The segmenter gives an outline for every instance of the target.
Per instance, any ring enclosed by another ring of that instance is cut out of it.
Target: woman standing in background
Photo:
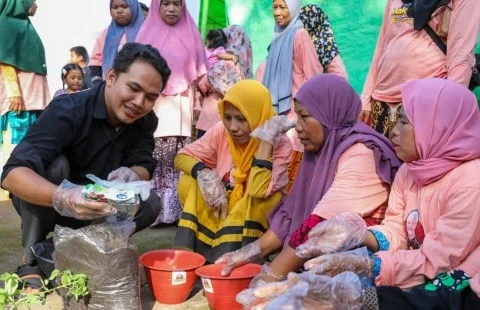
[[[0,163],[2,168],[14,146],[19,143],[29,128],[36,120],[47,105],[50,99],[50,94],[46,77],[47,71],[44,46],[38,34],[30,21],[29,16],[34,16],[38,7],[34,0],[19,1],[15,0],[5,0],[0,2],[0,126],[0,152],[2,157]]]
[[[207,71],[207,59],[201,36],[195,23],[188,11],[185,3],[181,0],[153,0],[145,22],[141,28],[136,39],[137,42],[154,46],[167,61],[172,72],[166,87],[156,102],[154,110],[160,122],[154,134],[155,140],[154,156],[158,162],[152,180],[152,187],[162,201],[162,208],[154,224],[167,223],[172,223],[178,220],[182,212],[176,188],[179,178],[179,172],[174,169],[174,159],[178,151],[188,144],[192,142],[193,110],[197,100],[195,96],[196,83]]]
[[[264,84],[269,89],[272,94],[274,107],[277,113],[286,115],[293,120],[297,119],[293,106],[293,99],[297,92],[304,83],[311,78],[324,72],[318,58],[315,47],[309,34],[303,27],[303,23],[300,19],[301,4],[301,0],[273,0],[272,7],[272,11],[275,22],[274,38],[269,47],[269,52],[266,63],[259,66],[256,78]],[[293,145],[293,149],[292,158],[289,169],[289,181],[288,190],[292,185],[303,155],[303,147],[299,140],[296,132],[292,129],[287,134],[291,140]]]
[[[207,76],[199,82],[198,87],[203,96],[200,114],[196,125],[198,137],[200,137],[222,119],[218,109],[218,103],[223,97],[227,90],[238,81],[246,79],[252,79],[252,46],[251,41],[247,33],[238,25],[232,25],[222,30],[226,36],[227,40],[225,51],[236,58],[236,62],[227,60],[219,61],[210,68]]]
[[[301,8],[300,19],[302,21],[304,28],[310,35],[316,50],[318,58],[323,68],[324,72],[329,73],[336,74],[347,79],[347,73],[342,60],[340,57],[340,53],[327,15],[318,5],[307,5]]]
[[[110,12],[112,20],[108,28],[102,31],[100,35],[97,39],[94,46],[89,64],[90,69],[91,67],[92,83],[95,84],[101,81],[111,67],[114,59],[117,53],[125,43],[134,41],[141,26],[144,20],[143,13],[137,0],[110,0]]]

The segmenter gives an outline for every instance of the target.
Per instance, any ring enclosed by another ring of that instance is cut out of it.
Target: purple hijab
[[[312,116],[322,124],[324,129],[324,139],[322,147],[317,153],[305,151],[299,171],[294,182],[292,190],[269,215],[270,228],[281,241],[287,241],[292,233],[299,228],[305,219],[312,214],[314,208],[328,190],[333,182],[338,161],[341,155],[354,144],[361,143],[373,150],[376,164],[376,171],[383,182],[391,185],[397,171],[401,164],[396,155],[388,139],[363,123],[356,121],[361,110],[361,101],[359,97],[344,78],[331,74],[322,74],[308,80],[297,93],[296,98]]]

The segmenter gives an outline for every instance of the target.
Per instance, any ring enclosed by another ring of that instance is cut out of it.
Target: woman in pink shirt
[[[383,21],[370,69],[364,87],[362,95],[363,110],[360,116],[360,120],[370,123],[373,128],[388,137],[398,118],[400,104],[402,100],[400,86],[410,80],[426,78],[445,78],[468,86],[470,81],[475,60],[474,51],[480,27],[480,0],[452,0],[435,10],[428,23],[435,33],[446,43],[447,49],[446,56],[438,47],[420,24],[421,20],[411,17],[411,11],[412,1],[402,0],[389,0],[386,5]],[[418,6],[426,4],[421,1],[416,1]]]
[[[334,275],[346,270],[350,270],[366,276],[373,274],[376,286],[396,286],[402,289],[413,289],[409,291],[414,297],[417,290],[428,291],[433,294],[439,290],[461,290],[468,285],[468,280],[480,272],[480,207],[480,115],[474,95],[463,85],[443,79],[424,79],[407,83],[401,89],[403,101],[399,122],[392,131],[392,141],[397,154],[405,163],[397,174],[392,189],[385,218],[381,225],[370,227],[366,233],[364,229],[353,229],[349,226],[337,227],[335,231],[327,229],[328,221],[323,225],[323,235],[310,239],[305,245],[319,253],[325,253],[321,247],[330,236],[336,239],[335,243],[339,246],[354,238],[365,244],[374,254],[373,259],[344,253],[336,254],[326,254],[315,259],[315,273],[320,274]],[[415,243],[408,235],[414,232]],[[409,227],[412,221],[416,223],[414,228]],[[354,236],[364,236],[363,241]],[[306,255],[314,253],[307,250]]]
[[[112,19],[109,27],[101,32],[95,43],[89,63],[92,73],[92,83],[95,84],[101,81],[113,64],[113,60],[117,53],[123,46],[126,42],[134,42],[137,34],[144,20],[141,8],[137,0],[110,0],[110,12]]]
[[[208,262],[213,262],[221,255],[239,248],[259,238],[269,227],[267,217],[283,196],[283,190],[288,182],[287,169],[291,151],[291,143],[283,133],[295,125],[284,116],[276,116],[272,106],[271,95],[262,84],[254,80],[243,80],[231,87],[219,103],[219,113],[223,118],[201,138],[181,150],[175,160],[175,167],[183,173],[178,184],[178,192],[184,210],[178,225],[175,241],[176,246],[193,250],[204,255]]]
[[[364,124],[356,121],[361,105],[361,100],[344,78],[331,74],[322,74],[311,79],[300,89],[295,99],[295,110],[298,115],[296,130],[301,141],[305,148],[305,152],[300,169],[292,190],[269,216],[270,228],[260,239],[235,252],[227,253],[217,262],[227,262],[225,274],[229,273],[233,268],[261,257],[265,257],[283,247],[283,251],[271,265],[272,273],[282,276],[302,266],[302,261],[295,258],[294,249],[308,239],[308,232],[313,226],[342,212],[351,211],[358,213],[370,225],[377,224],[383,219],[389,191],[395,174],[400,164],[388,140]]]
[[[162,201],[162,208],[154,225],[162,223],[174,223],[180,218],[182,210],[176,189],[179,178],[179,173],[174,167],[174,159],[180,149],[193,141],[192,134],[194,118],[194,107],[197,103],[196,86],[199,79],[207,73],[208,61],[198,28],[188,10],[186,2],[182,0],[152,0],[148,15],[137,36],[136,41],[143,44],[149,44],[158,49],[161,54],[167,61],[172,73],[165,88],[156,102],[153,110],[159,119],[158,126],[154,133],[155,145],[153,156],[158,161],[152,179],[152,187]]]
[[[321,48],[315,46],[311,37],[315,28],[321,21],[319,16],[310,10],[309,17],[304,14],[302,23],[301,14],[301,0],[274,0],[272,9],[275,22],[274,37],[269,47],[267,60],[257,68],[256,78],[260,81],[272,92],[274,107],[279,114],[284,114],[293,120],[298,119],[294,110],[294,103],[293,99],[300,88],[307,80],[319,74],[325,72],[319,60],[320,56],[316,52]],[[298,170],[303,154],[303,146],[297,136],[296,131],[292,129],[287,134],[292,142],[294,151],[289,169],[289,186],[286,190],[290,190]],[[346,73],[340,56],[336,55],[327,67],[334,71],[326,70],[330,73],[336,73],[346,78]],[[305,29],[312,29],[311,34]],[[320,43],[319,39],[314,43]]]

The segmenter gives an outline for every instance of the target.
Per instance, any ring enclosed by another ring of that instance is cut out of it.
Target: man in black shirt
[[[156,163],[152,155],[154,144],[153,133],[158,125],[158,119],[152,110],[155,102],[169,79],[170,70],[166,62],[155,48],[137,43],[127,43],[117,55],[105,81],[88,90],[65,96],[56,97],[30,129],[23,140],[16,146],[4,168],[1,178],[1,186],[11,193],[13,203],[22,220],[22,243],[24,248],[25,262],[16,273],[22,276],[40,274],[30,247],[39,242],[45,240],[56,224],[76,228],[86,225],[92,220],[115,212],[112,206],[105,203],[85,200],[82,195],[83,185],[89,182],[84,175],[91,174],[103,179],[130,181],[150,179]],[[160,203],[156,195],[150,195],[149,200],[141,202],[139,210],[135,216],[136,231],[142,230],[152,224],[160,208]],[[69,190],[56,186],[65,179],[79,185]]]

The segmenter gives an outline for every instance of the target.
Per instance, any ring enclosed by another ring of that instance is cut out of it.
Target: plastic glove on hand
[[[197,175],[197,181],[206,204],[212,208],[218,213],[221,208],[225,208],[228,204],[224,185],[216,170],[204,169],[199,171]]]
[[[295,127],[296,122],[288,119],[285,115],[278,115],[280,116],[275,116],[266,122],[261,126],[257,128],[250,134],[251,136],[267,142],[275,146],[279,143],[281,136],[285,133],[290,129]]]
[[[79,186],[72,183],[65,179],[56,190],[52,198],[52,204],[55,210],[62,216],[72,217],[83,220],[90,220],[117,213],[117,209],[105,202],[98,202],[85,199],[82,191],[84,186]]]
[[[110,172],[107,177],[107,180],[110,181],[118,180],[127,183],[141,180],[139,176],[132,169],[125,167],[121,167],[117,169]]]
[[[288,278],[290,282],[297,281],[298,284],[304,283],[308,283],[308,291],[305,295],[302,291],[296,291],[292,288],[286,295],[291,294],[290,299],[301,299],[303,306],[301,309],[346,309],[361,310],[361,300],[362,288],[360,280],[356,274],[351,272],[344,272],[332,278],[327,276],[317,275],[307,272],[300,274],[290,273]]]
[[[319,256],[325,254],[345,251],[357,247],[363,243],[365,239],[367,231],[367,227],[365,222],[361,216],[355,213],[345,212],[334,217],[315,226],[309,233],[309,238],[305,243],[296,248],[296,256],[303,258],[309,258]]]
[[[229,252],[223,255],[215,261],[215,264],[224,263],[226,264],[221,273],[222,276],[228,276],[232,271],[234,269],[245,264],[253,262],[261,258],[261,251],[258,239],[257,240],[235,251]]]
[[[313,273],[319,275],[326,275],[332,277],[346,271],[350,271],[362,276],[368,277],[372,274],[373,260],[368,257],[354,255],[346,253],[335,253],[331,254],[326,254],[309,261],[305,263],[305,267],[309,269],[309,273]]]

